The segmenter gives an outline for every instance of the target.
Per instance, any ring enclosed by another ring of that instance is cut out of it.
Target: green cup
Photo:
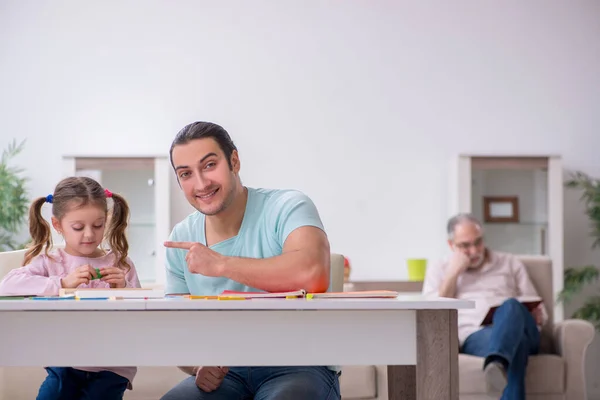
[[[425,277],[426,270],[427,264],[427,259],[407,259],[408,277],[410,281],[424,281]]]

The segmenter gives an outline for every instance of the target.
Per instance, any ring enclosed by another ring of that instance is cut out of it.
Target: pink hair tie
[[[107,189],[105,189],[105,193],[107,198],[109,198],[113,196],[112,192],[111,192]]]

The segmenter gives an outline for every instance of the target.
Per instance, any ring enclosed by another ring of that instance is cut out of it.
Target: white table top
[[[475,302],[467,300],[461,300],[446,298],[435,298],[418,295],[401,295],[396,298],[386,299],[262,299],[240,300],[192,300],[183,298],[108,300],[0,300],[0,311],[39,311],[116,310],[126,311],[155,310],[295,310],[409,310],[432,309],[470,309],[475,308]]]

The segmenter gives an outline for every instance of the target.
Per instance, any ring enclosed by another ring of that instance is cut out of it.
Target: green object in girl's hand
[[[102,275],[99,268],[97,268],[95,269],[96,273],[96,277],[95,277],[91,280],[97,279],[101,279],[102,277]]]

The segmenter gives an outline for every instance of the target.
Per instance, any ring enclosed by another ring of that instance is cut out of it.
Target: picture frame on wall
[[[517,196],[484,196],[483,199],[484,223],[519,223],[519,200]]]

